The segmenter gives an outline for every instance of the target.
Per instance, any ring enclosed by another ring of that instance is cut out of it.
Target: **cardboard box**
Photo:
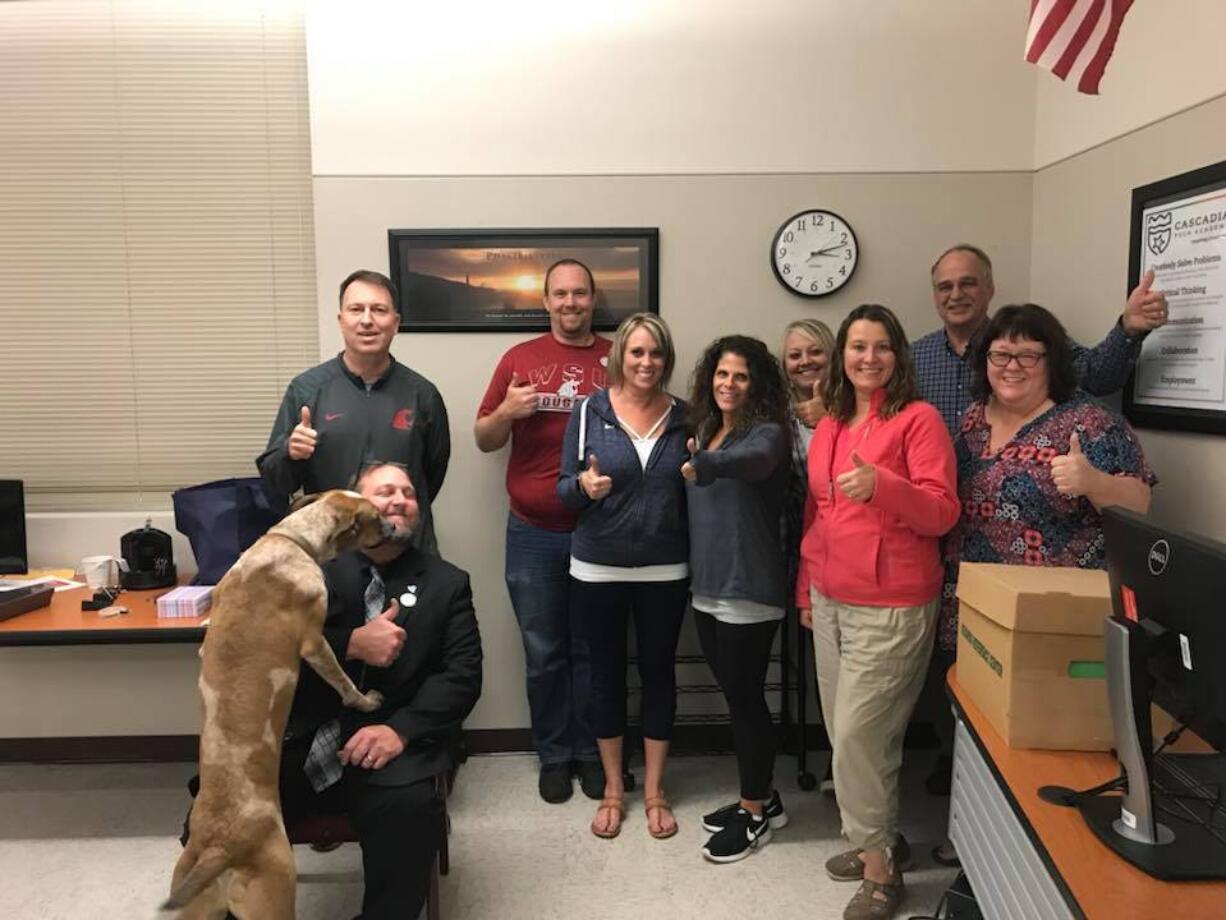
[[[1104,667],[1104,621],[1112,612],[1108,577],[1106,571],[975,563],[962,563],[957,588],[959,615],[957,647],[957,674],[960,685],[1011,747],[1103,751],[1113,747],[1113,732],[1108,708]]]

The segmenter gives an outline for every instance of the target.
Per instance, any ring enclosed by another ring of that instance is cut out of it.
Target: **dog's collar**
[[[314,547],[308,543],[298,535],[294,533],[276,526],[268,532],[271,534],[281,536],[291,541],[304,551],[310,558],[314,559],[316,551]]]

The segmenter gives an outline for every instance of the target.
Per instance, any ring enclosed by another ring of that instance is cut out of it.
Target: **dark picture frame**
[[[390,277],[399,291],[400,332],[512,331],[546,331],[550,325],[543,305],[544,273],[556,260],[577,259],[589,267],[594,277],[597,296],[593,314],[593,329],[606,331],[616,329],[622,320],[637,312],[658,313],[658,228],[568,228],[560,229],[392,229],[388,231]]]
[[[1158,261],[1169,247],[1173,233],[1179,233],[1178,212],[1183,207],[1192,207],[1192,199],[1201,200],[1206,194],[1219,191],[1226,211],[1226,160],[1132,189],[1127,292],[1139,285],[1146,246],[1150,263],[1165,267]],[[1133,425],[1143,428],[1188,431],[1221,435],[1226,433],[1226,410],[1197,408],[1193,406],[1158,404],[1137,400],[1138,374],[1143,372],[1145,354],[1144,350],[1123,391],[1122,408],[1124,414]],[[1145,227],[1145,213],[1162,206],[1164,210],[1152,215],[1154,226]],[[1171,326],[1176,326],[1180,319],[1176,304],[1172,303]],[[1164,284],[1160,273],[1154,285]],[[1172,291],[1166,287],[1169,298]]]

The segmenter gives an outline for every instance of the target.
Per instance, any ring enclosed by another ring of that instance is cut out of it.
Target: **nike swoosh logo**
[[[328,412],[330,413],[325,413],[324,418],[325,421],[332,421],[343,416],[343,413],[337,412]]]

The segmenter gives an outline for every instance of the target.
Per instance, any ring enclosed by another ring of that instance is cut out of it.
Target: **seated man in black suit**
[[[414,489],[404,466],[376,462],[364,468],[355,486],[397,530],[397,539],[374,550],[344,554],[323,567],[330,596],[324,636],[359,688],[381,691],[386,701],[378,711],[364,714],[342,706],[338,695],[308,667],[302,667],[282,749],[281,798],[287,822],[298,814],[348,812],[360,839],[365,881],[362,920],[414,917],[424,904],[440,832],[441,805],[434,792],[433,776],[454,766],[452,750],[462,722],[478,700],[482,676],[482,652],[467,573],[414,547],[410,540],[419,515]]]

